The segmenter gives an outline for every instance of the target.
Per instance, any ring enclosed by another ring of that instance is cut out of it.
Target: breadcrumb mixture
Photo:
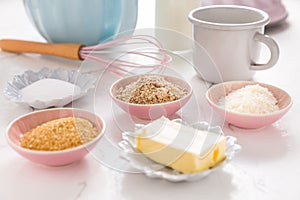
[[[179,99],[186,95],[189,92],[185,88],[181,88],[181,87],[173,83],[169,82],[162,77],[157,75],[150,76],[140,76],[137,81],[125,86],[124,88],[120,88],[117,92],[116,98],[123,101],[136,104],[156,104],[174,101]]]

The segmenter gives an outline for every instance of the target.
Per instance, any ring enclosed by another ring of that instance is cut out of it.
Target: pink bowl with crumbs
[[[69,108],[57,108],[51,109],[38,111],[26,114],[16,119],[10,123],[7,129],[6,136],[9,146],[22,156],[27,159],[35,163],[50,166],[61,166],[65,165],[70,164],[81,159],[88,154],[91,149],[93,149],[102,137],[104,133],[105,129],[105,124],[102,118],[88,111],[83,110],[79,109]],[[79,146],[72,148],[63,150],[51,151],[47,151],[33,150],[21,147],[20,142],[22,135],[34,128],[42,124],[55,119],[63,118],[66,117],[78,117],[86,119],[90,121],[95,127],[98,133],[98,135],[90,141]]]
[[[292,105],[292,100],[289,94],[283,90],[277,87],[263,83],[256,82],[252,81],[229,81],[212,86],[206,93],[206,98],[209,104],[215,111],[217,113],[222,117],[229,123],[237,127],[249,129],[255,129],[264,127],[270,125],[278,120],[288,112]],[[276,99],[279,110],[271,113],[265,114],[250,114],[233,112],[226,109],[220,105],[220,99],[233,91],[237,90],[244,87],[248,85],[255,85],[257,84],[263,87],[268,89],[273,95]]]
[[[179,78],[171,76],[166,75],[148,74],[138,75],[123,78],[117,81],[111,86],[110,91],[110,95],[114,102],[122,109],[129,114],[141,119],[152,120],[156,119],[162,116],[166,116],[166,117],[170,116],[175,113],[185,105],[189,100],[192,94],[192,89],[191,85],[187,82]],[[118,90],[123,87],[138,80],[142,76],[154,76],[152,75],[161,77],[170,83],[175,84],[186,91],[186,94],[180,98],[176,100],[162,103],[146,104],[131,103],[118,99],[117,96]]]

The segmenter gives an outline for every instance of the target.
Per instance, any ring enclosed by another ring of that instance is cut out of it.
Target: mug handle
[[[262,34],[260,33],[256,33],[255,37],[254,35],[254,40],[260,42],[264,43],[269,49],[271,54],[271,56],[268,62],[264,64],[253,63],[250,67],[251,70],[262,70],[270,68],[274,66],[277,62],[279,58],[279,48],[277,43],[272,38],[267,35]]]

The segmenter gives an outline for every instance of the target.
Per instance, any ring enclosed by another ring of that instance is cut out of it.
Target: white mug
[[[261,10],[244,6],[226,5],[216,5],[214,6],[207,6],[198,8],[191,11],[188,17],[193,25],[194,50],[193,55],[194,66],[199,75],[205,80],[210,82],[217,83],[234,80],[250,80],[254,75],[256,70],[262,70],[270,68],[274,66],[278,60],[279,56],[279,48],[276,42],[271,38],[264,34],[265,25],[270,21],[268,14]],[[260,55],[260,46],[259,42],[264,44],[270,49],[270,60],[266,63],[257,63]]]

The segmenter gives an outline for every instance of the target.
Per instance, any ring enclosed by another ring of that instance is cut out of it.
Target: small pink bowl
[[[111,86],[110,91],[110,95],[115,103],[126,112],[141,119],[153,120],[161,117],[162,116],[169,116],[175,113],[187,103],[190,98],[192,94],[192,88],[190,84],[183,80],[172,76],[162,75],[155,74],[158,76],[164,77],[165,80],[180,86],[181,87],[187,89],[188,93],[183,97],[175,101],[158,104],[135,104],[122,101],[116,98],[116,94],[119,88],[123,87],[135,81],[137,81],[140,76],[141,75],[137,75],[124,78],[117,81]],[[154,74],[143,74],[143,76],[152,75]]]
[[[22,116],[16,119],[10,123],[7,129],[6,136],[9,145],[18,153],[25,158],[33,162],[44,165],[53,166],[61,166],[66,165],[72,163],[81,159],[94,147],[104,134],[105,128],[105,124],[102,118],[90,112],[84,110],[71,108],[59,108],[55,109],[51,109],[33,112]],[[20,146],[20,139],[22,135],[30,130],[43,123],[56,119],[66,117],[74,117],[79,117],[84,118],[92,122],[97,128],[99,132],[96,138],[95,138],[89,142],[74,148],[64,150],[54,151],[40,151],[27,149]]]
[[[218,84],[213,86],[207,91],[206,96],[209,105],[229,123],[240,128],[255,129],[270,125],[279,119],[285,114],[286,114],[292,105],[292,101],[291,98],[287,92],[274,86],[262,83],[250,81],[229,81],[231,82],[226,82]],[[263,114],[259,115],[255,114],[248,114],[232,112],[224,109],[224,107],[220,105],[219,101],[221,97],[224,97],[232,91],[239,89],[247,85],[253,85],[258,84],[263,87],[267,88],[271,92],[272,92],[275,98],[277,99],[279,108],[281,110],[268,114]]]

